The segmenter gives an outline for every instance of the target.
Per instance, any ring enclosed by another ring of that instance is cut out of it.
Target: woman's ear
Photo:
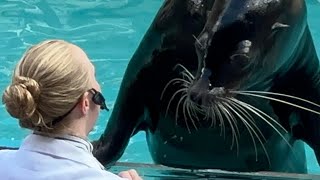
[[[83,115],[87,115],[89,111],[90,107],[89,93],[87,91],[86,94],[85,92],[81,98],[80,103],[81,112]]]

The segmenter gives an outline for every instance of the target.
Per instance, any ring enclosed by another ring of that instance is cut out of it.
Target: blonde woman
[[[83,50],[75,45],[62,40],[47,40],[35,45],[28,49],[17,65],[13,74],[12,82],[3,93],[2,100],[9,114],[18,120],[21,127],[32,130],[32,133],[25,138],[18,150],[0,150],[0,175],[1,179],[102,179],[120,179],[124,178],[137,180],[141,179],[138,175],[135,170],[131,170],[122,172],[118,176],[109,172],[104,170],[104,167],[92,156],[92,145],[86,138],[96,122],[100,109],[104,109],[108,110],[103,97],[98,83],[95,78],[95,72],[94,67]]]

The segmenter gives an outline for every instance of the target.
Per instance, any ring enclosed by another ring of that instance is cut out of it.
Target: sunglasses
[[[101,92],[100,92],[93,88],[90,89],[88,91],[93,95],[92,100],[96,105],[99,105],[101,110],[102,110],[106,109],[105,110],[109,111],[109,109],[106,104],[105,101],[105,99]],[[61,121],[63,119],[69,114],[70,114],[72,110],[76,107],[78,103],[76,103],[68,112],[63,115],[56,118],[50,123],[53,125],[54,125]]]
[[[96,105],[100,105],[100,109],[102,110],[106,109],[105,110],[109,111],[109,109],[106,104],[105,101],[105,99],[101,92],[100,92],[93,88],[89,89],[91,90],[87,90],[93,94],[92,100]]]

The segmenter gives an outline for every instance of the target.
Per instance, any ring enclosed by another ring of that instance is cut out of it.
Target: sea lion
[[[320,124],[319,107],[320,93],[319,76],[320,72],[319,63],[307,22],[306,3],[301,0],[166,0],[160,9],[127,67],[113,111],[103,134],[94,144],[94,155],[103,165],[110,166],[121,157],[131,137],[140,131],[145,131],[149,150],[155,163],[173,167],[196,169],[211,168],[233,171],[268,171],[306,173],[306,162],[303,142],[307,143],[314,151],[319,163],[320,157]]]

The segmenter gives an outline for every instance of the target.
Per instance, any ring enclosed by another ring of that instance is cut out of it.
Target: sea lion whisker
[[[184,82],[179,81],[181,82],[178,81],[172,82],[173,85],[180,84],[182,84],[179,86],[183,86],[181,87],[186,89],[189,88],[189,86],[191,85]],[[186,90],[186,91],[187,91],[188,90]]]
[[[219,107],[217,102],[216,108],[217,106],[216,111],[217,109],[217,114],[219,118],[221,128],[221,132],[220,135],[224,134],[223,135],[225,140],[225,127],[222,114],[221,115],[220,105]]]
[[[184,89],[181,89],[175,92],[170,99],[168,105],[166,109],[166,114],[165,115],[167,116],[171,103],[177,94],[183,92],[186,94],[186,92],[184,91],[187,91],[183,88]],[[186,96],[188,95],[184,95]]]
[[[225,100],[229,103],[226,103],[226,107],[230,109],[234,113],[238,116],[243,123],[247,129],[252,139],[254,146],[254,147],[256,154],[256,161],[257,159],[257,149],[255,140],[251,131],[252,127],[250,125],[245,119],[244,117],[237,112],[238,111],[242,114],[244,113],[234,105],[235,103],[229,100]],[[256,134],[257,138],[260,138],[257,136]]]
[[[198,107],[197,108],[197,104],[196,104],[188,98],[189,99],[185,102],[187,103],[186,106],[187,107],[189,112],[188,112],[190,116],[190,118],[195,117],[199,123],[199,119],[196,112],[200,112],[201,113]]]
[[[244,105],[243,104],[239,104],[236,102],[235,102],[231,100],[235,98],[226,98],[230,101],[230,105],[236,109],[240,114],[243,114],[240,116],[244,116],[244,120],[247,119],[248,119],[251,124],[252,122],[253,128],[254,128],[258,131],[259,135],[258,134],[256,135],[258,139],[260,139],[259,134],[265,143],[267,141],[265,137],[254,121],[253,117],[243,108]],[[250,124],[246,121],[250,126],[252,128]],[[263,145],[263,143],[260,144]]]
[[[194,116],[197,116],[198,117],[196,112],[201,113],[199,114],[203,114],[207,111],[207,107],[205,107],[194,102],[190,99],[190,98],[189,96],[188,100],[191,105],[192,105],[193,111]],[[198,121],[200,121],[199,119]]]
[[[205,48],[204,47],[198,38],[194,35],[192,35],[195,40],[198,44],[198,46],[199,44],[201,48]]]
[[[191,77],[190,77],[189,73],[188,73],[184,71],[184,72],[181,73],[181,74],[183,78],[188,78],[186,80],[191,84],[194,79]]]
[[[174,85],[178,84],[182,84],[182,86],[185,86],[185,83],[187,85],[191,85],[191,82],[188,82],[188,81],[184,79],[177,78],[175,79],[180,79],[173,82],[170,82]]]
[[[228,103],[230,103],[225,105],[238,116],[245,126],[249,133],[253,143],[256,155],[256,160],[258,159],[258,155],[256,142],[254,137],[251,131],[253,131],[253,132],[258,139],[259,139],[259,137],[256,133],[255,131],[251,126],[245,119],[245,118],[236,111],[237,110],[242,114],[244,113],[234,105],[235,103],[231,101],[228,100]],[[262,145],[263,147],[263,143],[261,143]]]
[[[235,100],[239,102],[238,103],[243,105],[243,107],[248,109],[248,110],[252,112],[258,116],[265,122],[273,129],[278,133],[281,138],[285,141],[290,148],[291,150],[292,148],[292,146],[290,144],[277,128],[269,122],[266,118],[261,115],[263,115],[267,117],[272,121],[277,124],[280,128],[284,130],[285,133],[288,133],[278,122],[268,115],[262,111],[252,106],[251,105],[244,102],[240,101],[236,99]]]
[[[212,108],[206,108],[206,111],[203,111],[204,118],[203,119],[203,120],[207,121],[212,118],[210,117],[211,109]]]
[[[178,64],[173,68],[175,69],[179,67],[183,69],[185,73],[187,73],[189,76],[190,77],[193,79],[195,79],[191,72],[184,66],[183,65],[179,63],[180,64]]]
[[[226,98],[231,102],[229,102],[232,106],[233,104],[233,107],[247,119],[249,120],[249,123],[250,121],[255,128],[256,128],[263,139],[265,142],[266,140],[266,139],[263,134],[257,126],[255,122],[254,121],[253,117],[243,108],[244,105],[243,104],[239,104],[231,100],[235,98]]]
[[[246,108],[249,107],[256,110],[257,113],[258,111],[260,113],[259,116],[261,119],[260,114],[261,114],[265,116],[271,120],[273,122],[280,127],[280,129],[284,131],[286,133],[288,133],[286,129],[278,122],[273,118],[267,114],[251,105],[242,101],[238,100],[233,98],[233,100],[237,102],[241,105]],[[258,115],[256,113],[254,114]]]
[[[206,111],[205,109],[203,116],[204,114],[205,118],[213,120],[211,122],[211,126],[210,126],[211,128],[214,123],[214,128],[216,127],[217,123],[217,119],[219,119],[219,118],[216,111],[217,111],[216,108],[217,110],[217,105],[213,103],[212,104],[212,105],[206,108]],[[212,116],[210,115],[211,113],[212,115]]]
[[[216,98],[221,100],[221,104],[224,105],[225,108],[226,108],[226,110],[228,113],[233,119],[235,124],[237,124],[237,122],[233,114],[231,113],[229,113],[231,112],[227,110],[229,109],[225,107],[227,105],[228,105],[229,102],[230,104],[230,100],[227,99],[229,98],[216,97]],[[240,132],[238,131],[239,136],[240,136]],[[229,107],[231,106],[227,106]]]
[[[207,120],[211,119],[210,129],[212,126],[216,127],[216,121],[215,108],[214,110],[215,106],[216,105],[213,105],[211,106],[208,108],[207,107],[207,111],[204,113],[206,121],[209,121]]]
[[[215,128],[217,123],[216,116],[216,109],[212,108],[212,112],[213,116],[212,117],[211,126],[210,126],[211,128],[213,123],[214,127]]]
[[[189,106],[187,106],[189,110],[190,111],[192,116],[196,118],[199,123],[200,121],[196,112],[198,111],[199,113],[199,108],[197,108],[196,104],[193,103],[193,101],[188,100],[187,105]]]
[[[226,116],[228,116],[227,120],[228,120],[233,132],[233,135],[235,138],[237,150],[237,155],[239,155],[239,143],[238,136],[240,140],[240,134],[237,124],[237,122],[234,116],[228,109],[226,105],[227,103],[224,101],[221,102],[222,107],[224,110]],[[231,148],[232,150],[232,147]]]
[[[271,163],[269,155],[263,142],[260,138],[259,133],[265,142],[266,142],[266,140],[264,136],[260,130],[253,121],[249,121],[253,124],[248,123],[244,117],[236,111],[237,110],[232,109],[234,112],[240,119],[248,130],[249,133],[252,139],[254,146],[254,147],[256,154],[256,161],[258,161],[258,156],[257,147],[253,134],[255,135],[261,145],[266,156],[268,160],[269,166],[271,166]],[[241,113],[243,113],[240,109],[237,108],[238,104],[234,102],[230,102],[230,105],[234,107],[236,109]],[[254,129],[255,127],[256,129],[256,130]],[[257,129],[258,133],[256,131]],[[251,126],[253,125],[254,127]],[[246,114],[242,114],[244,115]]]
[[[197,108],[197,110],[202,112],[203,115],[207,110],[208,107],[201,105],[200,105],[196,103],[194,103],[196,108]]]
[[[299,97],[286,94],[280,93],[271,92],[261,91],[231,91],[229,92],[238,93],[236,92],[243,93],[253,93],[262,94],[273,95],[277,96],[286,97],[293,99],[299,100],[307,103],[318,107],[320,108],[320,105],[314,102],[310,101],[306,99],[301,98]]]
[[[179,115],[178,117],[179,111],[179,109],[181,102],[187,98],[187,94],[186,94],[182,96],[181,97],[178,102],[176,109],[175,117],[176,119],[176,125],[178,125],[178,119]]]
[[[193,116],[192,109],[192,107],[190,107],[190,103],[189,100],[185,100],[187,101],[184,101],[183,108],[183,113],[185,117],[189,116],[190,119],[192,123],[196,130],[198,130],[198,129],[192,116]],[[186,122],[187,120],[187,119],[186,117],[185,120]],[[187,111],[187,115],[186,116],[186,113]]]
[[[186,106],[185,108],[186,102],[187,101],[189,100],[185,100],[183,104],[183,115],[186,126],[188,130],[189,134],[191,134],[191,132],[188,122],[187,116],[185,110],[186,112]],[[195,123],[193,121],[191,118],[192,123]],[[198,129],[196,127],[194,128]],[[195,126],[194,124],[193,125]]]
[[[241,112],[241,113],[245,118],[251,120],[249,121],[254,122],[254,118],[250,115],[251,114],[247,112],[243,107],[232,100],[233,99],[235,98],[228,98],[230,97],[226,98],[228,102],[233,104],[233,108],[235,106],[236,109],[240,112]]]
[[[273,126],[268,120],[263,117],[263,115],[265,116],[278,126],[282,130],[286,133],[288,133],[286,129],[278,122],[273,118],[264,112],[247,103],[244,102],[236,99],[232,99],[233,101],[238,103],[238,104],[252,112],[256,115],[262,119],[274,129],[281,134],[278,130],[278,129]]]
[[[216,115],[214,107],[213,107],[209,109],[211,110],[210,111],[212,115],[210,127],[212,127],[212,125],[215,129],[216,125]]]
[[[231,119],[233,122],[236,128],[237,129],[235,129],[240,139],[240,132],[238,128],[238,123],[233,113],[229,111],[229,108],[225,106],[228,105],[228,101],[227,100],[223,100],[223,102],[222,102],[225,108],[226,108],[226,112],[228,113],[231,118]]]
[[[185,80],[180,78],[175,78],[171,80],[165,85],[165,86],[161,94],[160,99],[161,101],[166,90],[169,86],[171,84],[177,81],[177,82],[181,82],[181,83],[185,82],[186,83],[190,83]]]
[[[266,99],[271,100],[285,104],[298,108],[304,110],[320,115],[320,112],[318,112],[314,110],[298,105],[294,103],[292,103],[282,100],[266,96],[259,95],[250,93],[246,93],[238,92],[235,94],[239,94],[244,95],[257,97]]]

